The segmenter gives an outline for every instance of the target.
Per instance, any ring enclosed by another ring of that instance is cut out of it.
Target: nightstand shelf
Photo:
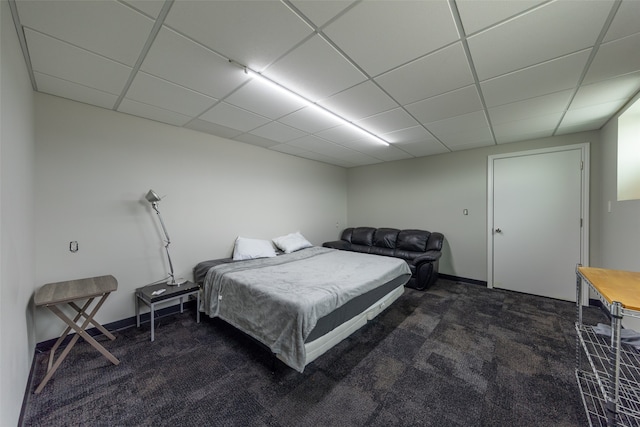
[[[196,298],[196,311],[197,323],[201,322],[199,309],[200,301],[200,290],[199,286],[191,282],[187,281],[179,286],[171,286],[165,283],[150,285],[137,289],[135,294],[136,298],[136,325],[140,328],[140,304],[143,303],[150,307],[151,337],[150,341],[154,341],[155,337],[154,331],[155,327],[155,308],[157,304],[166,302],[177,299],[180,299],[180,312],[183,313],[183,308],[184,298],[194,295]],[[166,290],[160,294],[153,294],[162,289]]]

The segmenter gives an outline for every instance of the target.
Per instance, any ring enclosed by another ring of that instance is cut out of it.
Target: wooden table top
[[[635,272],[588,267],[578,267],[578,271],[582,277],[598,290],[603,297],[610,303],[617,302],[621,303],[625,309],[636,310],[640,311],[640,272]]]
[[[54,305],[67,302],[99,296],[117,290],[117,280],[111,275],[102,276],[59,282],[46,284],[37,290],[34,297],[34,301],[36,306]]]

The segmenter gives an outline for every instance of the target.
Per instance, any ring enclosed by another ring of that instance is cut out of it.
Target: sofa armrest
[[[411,261],[412,264],[416,266],[425,262],[429,262],[431,263],[436,261],[439,260],[442,254],[440,251],[432,250],[431,251],[427,251],[419,256],[415,258]]]
[[[323,247],[324,247],[343,250],[350,250],[352,245],[348,242],[343,240],[337,240],[339,241],[335,241],[327,242],[323,243]]]

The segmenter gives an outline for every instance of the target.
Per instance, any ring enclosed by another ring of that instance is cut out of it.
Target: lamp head
[[[158,202],[162,199],[152,190],[149,190],[145,197],[147,201],[153,204]]]

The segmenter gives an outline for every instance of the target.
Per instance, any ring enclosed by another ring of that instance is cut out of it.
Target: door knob
[[[496,228],[495,231],[496,233],[500,233],[503,231],[499,228]]]

